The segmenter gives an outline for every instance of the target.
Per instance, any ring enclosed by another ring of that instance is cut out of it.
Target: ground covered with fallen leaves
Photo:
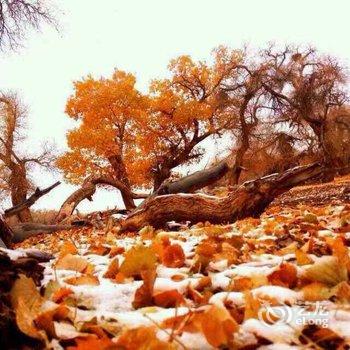
[[[146,227],[139,232],[120,236],[116,228],[100,229],[84,228],[31,238],[21,244],[11,258],[15,260],[30,247],[54,253],[54,259],[42,264],[44,268],[40,289],[31,279],[21,275],[12,288],[11,298],[16,314],[17,327],[33,340],[37,347],[74,350],[93,349],[259,349],[348,349],[350,342],[350,287],[349,282],[350,260],[350,205],[333,204],[320,207],[300,205],[294,208],[273,207],[258,219],[249,218],[226,226],[213,225],[202,223],[173,232],[158,230]]]

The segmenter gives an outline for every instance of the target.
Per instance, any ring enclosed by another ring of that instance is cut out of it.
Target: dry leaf
[[[101,284],[96,276],[88,275],[83,275],[81,276],[73,277],[63,280],[68,284],[77,286],[80,285],[91,285],[95,286]]]
[[[35,324],[38,328],[43,330],[51,337],[57,337],[55,330],[54,321],[58,321],[63,320],[67,318],[69,314],[69,308],[63,305],[59,305],[59,306],[52,309],[44,312],[38,315],[35,320]]]
[[[334,286],[335,294],[336,296],[339,301],[346,304],[350,302],[350,285],[346,282],[341,282],[340,284],[335,287]]]
[[[202,331],[206,338],[209,344],[217,348],[222,346],[229,347],[229,346],[233,339],[233,334],[237,331],[239,327],[237,323],[232,317],[226,308],[213,305],[203,314],[201,323]]]
[[[61,288],[61,286],[58,281],[54,280],[50,280],[52,281],[49,281],[45,288],[44,298],[50,299],[55,292]]]
[[[33,280],[23,275],[19,275],[19,278],[15,281],[10,293],[12,306],[13,306],[16,316],[16,322],[18,327],[22,332],[30,337],[41,340],[45,339],[45,333],[37,329],[34,323],[34,320],[40,312],[41,307],[43,300],[38,291]]]
[[[123,247],[113,246],[110,251],[109,254],[110,257],[115,257],[117,255],[121,254],[125,252],[125,249]]]
[[[116,350],[118,349],[115,343],[110,340],[109,338],[105,337],[100,339],[95,336],[89,336],[87,337],[75,338],[76,346],[69,346],[65,349],[68,350]]]
[[[87,260],[79,256],[70,254],[66,254],[62,259],[57,260],[55,267],[60,270],[64,269],[65,270],[71,270],[79,272],[84,272],[88,266],[88,264],[89,264]]]
[[[140,275],[142,271],[147,270],[154,270],[156,265],[157,258],[152,248],[143,246],[144,245],[139,245],[127,251],[125,255],[125,259],[121,265],[119,271],[126,277],[132,277],[136,275]]]
[[[103,256],[109,254],[111,248],[105,246],[101,244],[96,244],[98,245],[93,245],[89,247],[89,251],[88,252],[89,254],[93,254]]]
[[[37,328],[34,323],[34,320],[39,311],[39,308],[33,309],[28,306],[23,298],[19,297],[17,301],[17,306],[15,309],[16,318],[16,322],[18,327],[23,333],[32,338],[43,340],[46,338],[45,333]]]
[[[57,290],[51,295],[51,300],[55,302],[56,303],[60,303],[68,296],[72,294],[73,294],[73,292],[70,288],[62,287]]]
[[[325,300],[329,299],[332,295],[332,290],[326,284],[319,282],[313,282],[305,286],[301,290],[303,294],[304,300],[309,301],[318,301]]]
[[[312,281],[324,283],[330,286],[334,286],[343,281],[347,281],[348,277],[347,268],[343,265],[340,264],[338,258],[331,256],[323,256],[314,262],[314,264],[308,267],[305,271],[305,277]]]
[[[245,306],[244,319],[245,320],[252,318],[258,318],[259,310],[261,306],[261,304],[259,300],[254,297],[250,291],[248,293],[248,291],[244,293]]]
[[[155,294],[153,297],[154,301],[154,304],[160,307],[167,308],[171,308],[176,307],[184,303],[185,301],[183,296],[177,290],[173,289],[174,290],[170,290]]]
[[[301,266],[311,264],[313,263],[313,260],[309,257],[307,253],[300,249],[296,249],[295,252],[295,254],[298,266]]]
[[[271,274],[267,276],[269,282],[274,285],[277,285],[289,288],[294,288],[297,282],[297,271],[295,266],[291,264],[287,263],[282,263],[277,270],[271,273]]]
[[[162,264],[167,267],[175,268],[179,268],[183,266],[185,261],[185,255],[182,248],[179,244],[174,244],[167,246],[164,250],[162,256]]]
[[[105,278],[114,279],[119,271],[119,262],[118,258],[114,258],[110,263],[107,270],[103,276]]]
[[[156,329],[153,327],[149,327],[143,326],[136,328],[127,330],[126,332],[119,337],[116,343],[118,349],[129,350],[173,350],[175,349],[174,345],[170,343],[164,342],[158,339],[156,335]]]
[[[59,260],[63,258],[65,256],[69,254],[76,255],[74,254],[78,254],[78,251],[75,245],[69,240],[63,243],[60,249],[58,258]]]
[[[154,283],[156,276],[156,271],[154,270],[146,270],[141,272],[141,276],[143,280],[143,284],[137,289],[135,293],[134,300],[132,303],[133,307],[136,309],[144,307],[153,305],[153,291]]]

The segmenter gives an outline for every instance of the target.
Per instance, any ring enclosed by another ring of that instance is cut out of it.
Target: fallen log
[[[208,221],[212,223],[222,224],[234,222],[235,220],[250,216],[259,216],[263,211],[272,201],[277,196],[293,187],[319,175],[325,171],[324,167],[317,163],[309,165],[297,167],[288,170],[280,174],[274,174],[251,181],[246,182],[241,185],[236,187],[223,198],[201,194],[171,194],[158,196],[151,198],[129,215],[121,224],[122,231],[129,231],[138,230],[147,225],[155,227],[162,227],[166,222],[174,220],[178,222],[185,221],[189,221],[193,223]]]
[[[221,179],[230,169],[230,168],[226,161],[223,161],[218,164],[212,167],[194,173],[184,177],[176,181],[170,182],[164,182],[159,188],[156,192],[156,195],[172,194],[179,193],[189,193],[210,185]]]
[[[46,188],[41,190],[38,188],[36,188],[35,192],[23,202],[11,208],[5,210],[4,214],[7,218],[8,217],[12,216],[22,211],[27,208],[29,208],[40,198],[51,191],[53,189],[59,185],[62,182],[58,181],[57,182],[50,186]]]
[[[16,225],[12,228],[13,234],[12,242],[15,243],[21,242],[26,239],[33,236],[43,233],[52,233],[64,230],[68,230],[76,227],[78,226],[72,225],[49,225],[33,223],[26,223],[22,224]]]

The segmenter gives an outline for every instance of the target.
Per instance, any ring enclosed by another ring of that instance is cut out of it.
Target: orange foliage
[[[117,349],[116,345],[109,338],[105,337],[104,337],[100,339],[95,336],[88,336],[90,337],[79,338],[75,338],[76,346],[71,346],[67,347],[67,350],[83,350],[98,349],[102,350],[113,349]]]
[[[185,302],[183,296],[177,290],[173,289],[174,290],[168,290],[154,295],[154,302],[156,306],[167,308],[172,307],[176,307],[184,303]]]
[[[182,248],[179,244],[174,244],[166,247],[162,255],[162,261],[163,265],[167,267],[178,268],[183,266],[185,261],[185,255]]]
[[[73,292],[70,288],[62,287],[55,292],[53,294],[51,298],[53,302],[59,303],[63,301],[66,297],[73,293]]]
[[[141,272],[141,276],[143,280],[143,284],[137,289],[135,295],[134,300],[132,304],[135,309],[153,305],[153,289],[156,276],[156,272],[154,268],[150,270],[145,270]]]
[[[279,269],[273,272],[268,276],[268,280],[271,284],[275,285],[279,285],[285,287],[291,288],[295,287],[295,286],[297,282],[297,271],[295,266],[291,264],[287,263],[282,263],[279,267]]]
[[[159,340],[156,335],[156,331],[154,327],[147,327],[143,326],[137,328],[128,330],[123,334],[119,338],[116,344],[118,349],[131,350],[166,350],[171,350],[175,348],[171,343],[167,343]]]
[[[232,117],[223,107],[226,102],[220,97],[219,88],[221,82],[232,74],[232,68],[241,62],[242,52],[221,47],[214,51],[214,62],[210,65],[205,62],[196,62],[188,56],[182,56],[170,62],[169,67],[171,74],[169,79],[155,80],[150,84],[149,94],[143,94],[135,88],[136,78],[131,74],[116,69],[111,78],[94,79],[91,75],[74,83],[75,93],[67,100],[66,113],[80,124],[66,135],[70,150],[58,159],[57,165],[64,171],[66,179],[75,184],[80,183],[88,176],[118,176],[110,161],[110,157],[117,156],[122,170],[123,181],[132,187],[149,187],[153,184],[157,186],[165,179],[171,175],[171,170],[180,165],[199,160],[201,155],[194,147],[210,135],[219,135],[220,131],[229,127]]]

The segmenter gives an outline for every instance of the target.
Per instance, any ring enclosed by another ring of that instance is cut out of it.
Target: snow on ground
[[[103,337],[97,332],[95,336],[101,341],[106,337],[124,349],[139,349],[138,342],[142,337],[145,348],[184,349],[210,349],[222,347],[238,349],[284,350],[306,348],[343,349],[350,344],[350,288],[348,274],[350,267],[349,249],[350,243],[350,206],[333,206],[318,208],[299,207],[294,209],[274,209],[258,219],[249,218],[227,226],[199,224],[178,232],[155,231],[147,227],[138,234],[119,236],[116,231],[109,232],[83,229],[32,238],[19,246],[23,248],[34,247],[55,253],[55,258],[45,265],[42,287],[45,297],[41,312],[54,309],[61,305],[69,309],[69,315],[63,318],[57,316],[54,323],[56,331],[47,341],[54,349],[79,349],[79,339],[91,339],[91,330],[85,326],[93,324],[103,330]],[[20,250],[13,258],[24,253]]]

